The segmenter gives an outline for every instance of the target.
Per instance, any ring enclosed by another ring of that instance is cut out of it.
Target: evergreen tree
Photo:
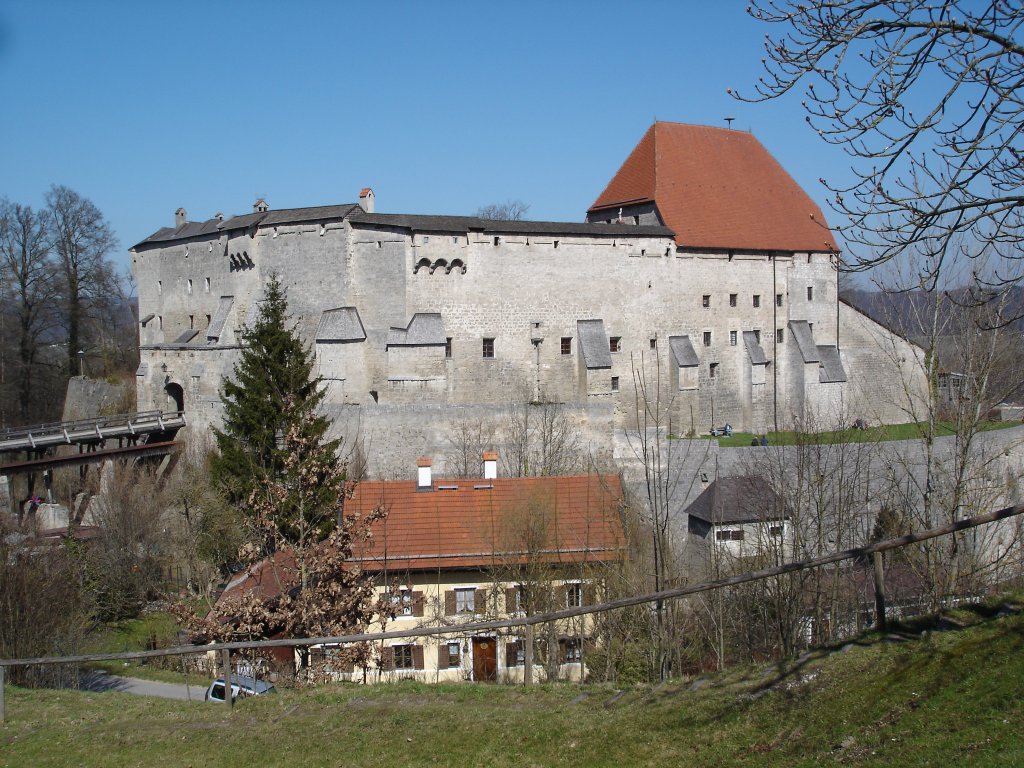
[[[317,411],[324,397],[321,378],[313,376],[314,359],[310,349],[302,342],[289,318],[286,292],[276,275],[271,275],[253,325],[241,329],[242,353],[231,378],[225,380],[221,396],[224,409],[224,430],[215,430],[219,454],[212,463],[213,479],[230,504],[239,509],[253,527],[255,550],[251,553],[254,559],[285,544],[304,545],[324,539],[336,524],[345,495],[344,466],[336,457],[340,441],[324,439],[330,422]],[[273,494],[273,502],[268,508],[268,494]]]

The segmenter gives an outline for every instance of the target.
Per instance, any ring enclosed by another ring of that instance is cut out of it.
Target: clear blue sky
[[[38,207],[51,183],[65,184],[91,199],[108,217],[123,244],[117,258],[125,264],[127,248],[173,220],[175,208],[185,207],[191,220],[248,212],[259,195],[275,209],[356,201],[360,187],[373,186],[379,212],[469,214],[488,203],[519,199],[530,204],[529,219],[578,221],[654,119],[724,126],[724,116],[735,116],[733,127],[751,130],[825,210],[825,194],[818,177],[839,178],[848,171],[844,153],[821,142],[805,123],[798,97],[762,105],[740,104],[726,94],[728,86],[749,91],[760,72],[765,27],[745,16],[743,2],[439,2],[145,2],[10,0],[0,6],[0,73],[4,87],[0,195]]]

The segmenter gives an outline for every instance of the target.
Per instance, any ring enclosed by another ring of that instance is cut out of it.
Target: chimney
[[[417,460],[418,475],[417,476],[417,491],[427,491],[432,490],[432,479],[431,474],[432,460],[428,457],[422,457]]]
[[[186,211],[183,207],[179,207],[175,213],[175,227],[177,228],[187,223],[187,215]]]
[[[497,475],[497,462],[498,454],[493,451],[488,451],[483,453],[483,477],[485,480],[490,479],[495,479]]]
[[[223,212],[217,212],[214,217],[215,218],[219,221],[223,221],[224,220],[224,216]]]
[[[269,211],[269,206],[264,198],[260,198],[253,204],[253,213],[260,213]]]
[[[374,194],[372,189],[368,187],[361,189],[359,196],[359,204],[365,213],[374,213]]]

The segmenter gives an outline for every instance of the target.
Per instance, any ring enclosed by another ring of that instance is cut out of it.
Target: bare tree
[[[116,236],[100,210],[89,200],[67,187],[54,184],[46,195],[49,223],[60,274],[68,344],[68,371],[75,370],[79,350],[83,349],[88,321],[98,319],[114,294],[115,273],[108,256],[119,245]]]
[[[531,205],[517,199],[515,200],[509,200],[502,203],[489,204],[480,208],[476,211],[476,217],[484,219],[506,221],[518,221],[524,219]]]
[[[446,459],[446,466],[448,474],[453,477],[479,477],[483,451],[495,449],[496,429],[495,425],[489,418],[474,418],[468,417],[455,421],[451,426],[447,436],[448,448]]]
[[[45,217],[31,208],[3,199],[0,203],[0,270],[16,316],[17,350],[17,368],[11,372],[17,384],[17,400],[18,418],[23,423],[28,423],[35,414],[33,408],[33,393],[44,389],[38,386],[41,372],[34,370],[39,360],[40,349],[55,321],[54,305],[56,286],[54,267]]]
[[[736,92],[738,98],[755,101],[777,98],[805,84],[803,98],[808,122],[823,140],[842,147],[853,160],[853,181],[823,180],[834,195],[832,206],[848,223],[838,228],[851,246],[866,246],[854,265],[862,270],[900,256],[909,248],[928,248],[930,273],[925,276],[933,288],[950,261],[1000,257],[1000,266],[985,278],[988,289],[1020,281],[1024,171],[1021,164],[1022,141],[1024,47],[1021,43],[1024,6],[1002,0],[941,0],[929,4],[908,0],[755,0],[748,12],[780,29],[766,40],[766,74],[759,79],[752,96]]]

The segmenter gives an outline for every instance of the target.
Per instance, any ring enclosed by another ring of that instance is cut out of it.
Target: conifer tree
[[[330,422],[317,411],[324,397],[321,378],[313,376],[314,359],[310,349],[303,343],[289,317],[286,292],[276,275],[271,275],[253,325],[241,329],[242,353],[230,379],[225,379],[221,396],[224,409],[224,430],[215,430],[219,455],[213,460],[213,480],[230,503],[242,512],[253,526],[259,548],[251,554],[257,557],[286,544],[304,545],[324,539],[335,525],[345,496],[344,465],[335,457],[341,441],[325,439]],[[267,508],[266,497],[270,488],[276,489],[272,510]],[[261,508],[267,519],[257,520]]]

